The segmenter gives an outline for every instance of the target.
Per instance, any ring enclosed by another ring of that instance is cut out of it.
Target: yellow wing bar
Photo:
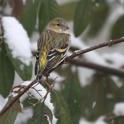
[[[67,49],[68,48],[60,48],[58,49],[55,50],[61,53],[65,52]]]

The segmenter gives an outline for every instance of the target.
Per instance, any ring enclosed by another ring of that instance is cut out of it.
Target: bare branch
[[[98,49],[106,46],[110,46],[121,42],[124,42],[124,38],[119,38],[121,39],[112,40],[109,42],[104,42],[88,48],[83,50],[81,50],[77,52],[75,52],[71,55],[67,57],[66,57],[65,61],[60,63],[57,67],[50,71],[50,72],[54,70],[59,66],[63,64],[65,62],[69,62],[73,61],[73,63],[76,61],[71,59],[75,57],[76,57],[85,53]],[[23,89],[23,91],[22,91],[7,104],[0,112],[0,116],[2,116],[15,102],[27,91],[35,84],[37,83],[37,76],[36,79],[31,82],[28,86]],[[108,72],[113,71],[112,73],[119,76],[120,74],[122,77],[123,73],[124,72],[118,72],[118,70],[112,69],[112,70],[109,68],[109,69],[108,68],[108,67],[102,67],[97,65],[95,68],[93,64],[92,66],[89,64],[87,64],[87,66],[86,65],[86,62],[85,64],[86,68],[87,67],[98,70],[101,70],[106,71],[106,68]],[[80,66],[81,64],[83,62],[79,63]]]
[[[83,50],[79,50],[78,52],[75,52],[71,55],[66,58],[66,62],[68,59],[71,59],[78,56],[91,51],[101,48],[108,46],[110,47],[111,46],[119,43],[124,42],[124,37],[123,37],[119,39],[112,40],[98,44],[94,46],[87,48]]]
[[[13,105],[14,105],[15,102],[27,91],[35,84],[37,83],[37,78],[34,80],[26,87],[15,97],[8,103],[7,102],[7,106],[6,104],[5,106],[0,112],[0,116],[1,116]]]
[[[104,121],[109,122],[114,121],[121,118],[124,118],[124,115],[119,115],[111,114],[113,115],[109,115],[105,117]]]
[[[122,37],[123,38],[113,40],[106,42],[101,43],[85,49],[84,50],[80,50],[76,52],[73,52],[73,54],[69,56],[66,57],[64,61],[63,61],[56,67],[49,71],[49,73],[50,73],[60,66],[61,65],[65,63],[67,63],[71,61],[73,61],[73,65],[75,60],[71,60],[74,58],[83,54],[97,49],[108,46],[110,47],[111,46],[119,43],[124,42],[124,38]],[[92,68],[90,64],[86,64],[85,62],[85,65],[81,65],[82,61],[80,64],[80,66],[81,66],[97,70],[104,72],[105,72],[106,69],[110,71],[106,71],[109,72],[111,74],[121,77],[123,77],[124,75],[124,73],[123,72],[116,69],[111,68],[110,70],[110,67],[104,67],[100,66],[96,68],[95,66],[94,68],[92,64]]]
[[[124,76],[124,71],[121,71],[121,70],[109,67],[100,65],[98,64],[96,64],[92,62],[81,61],[80,59],[70,59],[67,61],[71,64],[78,66],[84,67],[98,71],[106,73],[117,76],[123,78]]]

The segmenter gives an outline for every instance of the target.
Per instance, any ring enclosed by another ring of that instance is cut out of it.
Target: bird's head
[[[67,33],[68,35],[69,31],[69,28],[66,22],[63,18],[56,18],[52,20],[48,23],[48,24],[46,28],[50,30],[54,31],[58,33]]]

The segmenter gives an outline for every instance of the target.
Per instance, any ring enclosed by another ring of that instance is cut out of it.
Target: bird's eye
[[[57,22],[57,26],[60,26],[59,22],[58,24]]]

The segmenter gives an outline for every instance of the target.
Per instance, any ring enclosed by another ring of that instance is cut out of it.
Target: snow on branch
[[[13,57],[18,59],[24,63],[24,64],[29,65],[31,61],[31,55],[32,57],[31,50],[30,41],[28,36],[27,33],[23,27],[16,18],[12,17],[2,17],[1,19],[3,27],[4,33],[5,42],[8,46],[12,53]]]

